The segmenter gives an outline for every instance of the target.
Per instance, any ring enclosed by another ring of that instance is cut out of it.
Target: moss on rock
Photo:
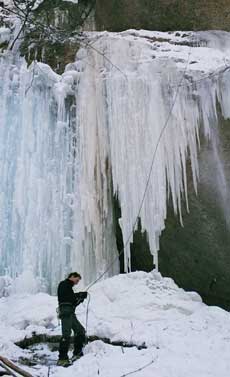
[[[78,36],[80,36],[85,23],[94,6],[94,0],[81,0],[77,3],[73,3],[68,1],[58,0],[44,0],[37,9],[33,10],[33,23],[31,20],[31,25],[25,30],[24,37],[20,49],[22,57],[24,55],[29,65],[34,60],[41,61],[48,64],[58,73],[62,73],[66,65],[67,64],[75,60],[75,55],[80,45]]]
[[[118,31],[129,29],[131,28],[167,31],[172,30],[200,30],[217,29],[230,30],[230,0],[218,0],[220,1],[210,0],[205,1],[199,0],[137,0],[97,0],[96,17],[98,27],[103,30]]]

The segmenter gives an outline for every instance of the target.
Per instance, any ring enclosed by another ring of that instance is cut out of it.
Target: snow
[[[38,8],[44,1],[45,0],[36,0],[34,5],[33,8],[34,9]],[[62,0],[65,2],[71,2],[75,4],[78,4],[78,0]]]
[[[101,377],[119,377],[143,366],[148,365],[144,370],[134,374],[134,376],[183,377],[228,377],[230,365],[229,357],[230,347],[230,314],[217,307],[209,307],[202,303],[200,296],[194,292],[186,292],[178,287],[170,278],[163,278],[155,270],[150,273],[138,272],[115,276],[97,284],[90,289],[89,319],[88,335],[95,335],[108,338],[113,341],[122,341],[135,345],[144,346],[148,348],[139,350],[134,346],[130,348],[109,345],[99,340],[88,344],[84,350],[84,356],[72,366],[67,369],[57,368],[54,364],[51,368],[51,375],[57,377],[79,375],[83,377],[95,377],[99,372]],[[34,295],[13,295],[9,297],[0,299],[0,353],[16,361],[23,355],[28,358],[32,357],[32,352],[22,350],[12,343],[32,334],[33,331],[37,333],[60,334],[60,328],[55,317],[56,298],[43,293]],[[47,360],[57,360],[57,352],[52,352],[46,347],[41,348],[37,347],[37,353],[46,353]],[[86,313],[86,302],[77,308],[77,316],[85,325]],[[47,376],[47,366],[37,366],[33,376]]]
[[[32,10],[33,8],[33,10],[38,8],[43,2],[45,0],[36,0],[34,4]]]
[[[73,3],[78,4],[78,0],[62,0],[64,1],[68,1]]]
[[[5,43],[3,42],[8,42],[10,39],[10,33],[11,33],[10,29],[2,26],[1,28],[0,26],[0,44]]]
[[[154,321],[159,321],[160,317],[164,327],[168,320],[175,316],[175,320],[180,318],[180,312],[183,316],[192,314],[195,310],[201,306],[201,298],[195,293],[190,294],[178,289],[171,279],[162,279],[160,274],[156,273],[150,274],[143,272],[137,272],[126,275],[121,275],[113,277],[108,285],[106,280],[98,284],[92,288],[92,302],[90,301],[92,308],[91,314],[89,317],[89,333],[97,335],[101,337],[109,337],[113,341],[121,341],[121,340],[139,345],[145,344],[149,346],[157,345],[158,340]],[[99,326],[105,322],[107,326]],[[129,305],[123,305],[126,301]],[[99,294],[103,291],[103,295]],[[96,317],[96,324],[94,322]],[[143,317],[145,321],[143,324]]]

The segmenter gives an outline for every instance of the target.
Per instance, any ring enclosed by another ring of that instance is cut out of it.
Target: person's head
[[[72,282],[73,282],[74,285],[77,285],[81,279],[81,275],[79,273],[75,272],[71,272],[68,276],[68,279]]]

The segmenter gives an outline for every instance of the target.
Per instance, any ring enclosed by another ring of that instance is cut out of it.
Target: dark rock
[[[102,30],[119,31],[132,28],[137,29],[162,30],[162,31],[177,30],[208,30],[213,29],[230,30],[230,0],[218,0],[220,1],[210,0],[205,1],[199,0],[163,0],[165,1],[157,0],[97,0],[96,15],[97,26]]]

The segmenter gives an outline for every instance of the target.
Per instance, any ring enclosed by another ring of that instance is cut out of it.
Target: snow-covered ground
[[[230,317],[229,313],[217,307],[209,307],[203,304],[199,296],[195,292],[190,293],[180,289],[170,278],[162,278],[160,274],[153,271],[152,273],[138,272],[116,276],[98,283],[90,289],[90,296],[88,326],[88,335],[95,335],[108,338],[113,341],[122,341],[137,345],[147,345],[146,349],[138,350],[136,346],[129,348],[109,345],[97,340],[85,346],[84,356],[72,366],[66,369],[52,365],[49,375],[57,377],[68,376],[94,377],[98,375],[105,377],[119,377],[147,365],[144,370],[136,372],[133,376],[181,377],[229,377],[230,363]],[[33,295],[13,295],[0,299],[0,354],[5,356],[15,361],[21,356],[32,357],[31,351],[25,351],[14,345],[14,342],[30,335],[34,332],[39,333],[60,334],[60,329],[56,317],[56,298],[43,293]],[[47,366],[43,365],[28,369],[35,376],[47,376]],[[87,302],[77,308],[78,317],[85,326]],[[48,359],[55,361],[58,352],[51,352],[47,347],[40,351],[48,354]]]

